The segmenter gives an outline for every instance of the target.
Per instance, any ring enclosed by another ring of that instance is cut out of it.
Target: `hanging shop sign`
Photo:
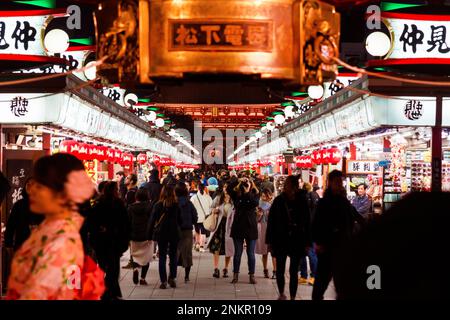
[[[103,94],[115,102],[122,106],[125,106],[124,100],[126,89],[119,88],[121,87],[119,86],[115,86],[111,87],[104,87],[101,91]]]
[[[396,97],[393,99],[388,99],[377,97],[371,97],[370,100],[371,109],[375,122],[381,125],[404,126],[434,126],[436,117],[436,99],[432,97]]]
[[[339,136],[346,136],[370,130],[374,128],[369,117],[369,114],[366,105],[366,100],[361,100],[333,113],[336,126],[336,131]]]
[[[366,161],[363,160],[359,161],[348,161],[347,164],[347,174],[375,174],[379,173],[380,165],[378,161]]]
[[[350,85],[355,81],[361,78],[355,73],[340,73],[333,82],[324,82],[324,95],[322,99],[324,99],[328,98],[332,96],[346,87]]]
[[[322,160],[323,164],[332,164],[334,165],[340,162],[342,158],[342,154],[340,150],[337,148],[332,148],[328,149],[322,150],[321,156],[322,154]]]
[[[450,64],[450,37],[448,37],[450,30],[450,15],[433,15],[411,14],[384,12],[382,15],[384,21],[391,33],[391,50],[386,57],[385,64]]]

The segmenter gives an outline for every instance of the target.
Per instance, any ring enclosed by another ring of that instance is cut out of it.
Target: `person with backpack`
[[[290,278],[289,285],[290,299],[295,301],[298,287],[298,272],[300,260],[306,253],[307,248],[311,246],[310,231],[310,215],[305,192],[299,189],[298,177],[292,176],[288,176],[284,184],[282,193],[276,197],[270,209],[268,220],[266,235],[266,242],[270,247],[272,252],[276,259],[277,267],[276,279],[279,292],[279,300],[286,300],[287,298],[284,293],[285,281],[284,275],[286,266],[287,257],[291,258],[289,269]]]
[[[195,251],[203,251],[205,240],[209,235],[209,231],[207,231],[203,225],[204,220],[210,213],[213,200],[209,194],[207,189],[205,185],[199,182],[197,193],[191,197],[191,201],[195,208],[197,212],[198,216],[197,224],[195,226]]]
[[[159,250],[159,272],[161,284],[159,289],[166,289],[168,283],[172,288],[176,288],[177,264],[177,251],[180,238],[181,211],[178,204],[173,185],[172,184],[168,184],[163,187],[159,201],[155,204],[151,215],[149,231],[154,241],[157,241]],[[167,254],[169,254],[170,263],[169,264],[170,270],[169,277],[167,280],[167,272],[166,268]]]
[[[312,297],[313,300],[323,300],[323,297],[333,276],[333,261],[338,248],[344,242],[348,241],[353,235],[356,223],[364,224],[364,218],[358,214],[347,198],[345,189],[343,186],[343,175],[341,171],[333,170],[328,176],[328,186],[323,198],[319,200],[315,214],[312,229],[313,240],[318,259],[317,272],[313,288]]]

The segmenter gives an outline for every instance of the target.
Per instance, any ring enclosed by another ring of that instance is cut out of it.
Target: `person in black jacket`
[[[312,296],[312,300],[323,300],[323,296],[333,276],[333,259],[337,249],[342,243],[352,238],[356,220],[360,223],[364,223],[364,219],[356,211],[347,198],[345,189],[343,186],[343,176],[341,171],[335,170],[328,175],[328,188],[325,193],[323,198],[319,200],[314,218],[312,229],[313,240],[318,259],[317,272],[314,284]]]
[[[152,203],[155,203],[159,201],[162,186],[160,182],[159,175],[159,171],[155,169],[151,170],[150,175],[149,182],[145,183],[142,187],[147,190],[149,194],[149,198]]]
[[[256,263],[255,256],[256,240],[258,239],[257,218],[256,209],[259,204],[259,191],[256,187],[253,181],[247,178],[243,178],[236,187],[232,188],[233,184],[228,187],[230,195],[233,201],[235,208],[235,213],[230,235],[233,239],[235,251],[233,259],[233,278],[232,282],[237,284],[243,250],[244,240],[245,240],[247,248],[248,265],[250,284],[257,284],[254,276]]]
[[[163,187],[159,201],[154,206],[150,220],[150,232],[153,240],[157,241],[159,249],[159,273],[161,282],[160,289],[167,289],[167,281],[173,289],[176,287],[177,263],[177,251],[178,243],[180,239],[179,230],[181,219],[180,215],[181,215],[174,190],[173,184],[168,184]],[[169,279],[167,280],[167,272],[166,267],[167,253],[169,253],[170,264],[170,270]]]
[[[27,240],[31,233],[32,228],[38,226],[43,220],[45,216],[32,213],[30,210],[30,206],[28,192],[29,180],[25,183],[25,187],[22,191],[22,199],[18,200],[13,206],[7,221],[5,235],[5,247],[10,251],[15,251]]]
[[[128,249],[129,239],[129,223],[127,211],[123,202],[120,198],[118,192],[118,186],[117,182],[108,182],[105,186],[102,194],[93,208],[91,213],[86,219],[86,227],[88,231],[90,243],[100,266],[106,272],[105,281],[106,289],[102,299],[107,300],[116,299],[120,299],[122,296],[119,284],[120,266],[120,259],[123,253]]]
[[[176,194],[180,210],[180,219],[181,238],[178,247],[179,254],[178,255],[178,264],[185,268],[185,282],[189,282],[189,276],[191,268],[193,264],[192,250],[193,246],[193,228],[197,221],[197,212],[193,204],[190,202],[188,190],[186,184],[182,182],[178,182],[175,188],[175,194]]]
[[[143,285],[148,285],[145,279],[148,272],[153,252],[153,243],[149,236],[147,227],[150,220],[152,209],[152,203],[150,202],[147,190],[141,188],[137,191],[136,196],[137,202],[129,206],[128,211],[130,222],[131,231],[130,236],[131,243],[130,244],[130,250],[134,268],[133,273],[133,283]],[[142,267],[141,277],[139,281],[139,267]]]
[[[289,288],[291,300],[295,300],[298,286],[298,281],[297,277],[300,260],[306,253],[311,244],[310,227],[310,214],[306,197],[306,192],[303,190],[299,190],[298,178],[294,176],[288,176],[284,184],[283,191],[280,195],[276,197],[270,209],[266,234],[266,241],[276,259],[277,267],[276,279],[279,292],[279,300],[287,300],[284,293],[285,281],[285,270],[287,257],[290,256],[290,268],[289,266],[290,279]]]

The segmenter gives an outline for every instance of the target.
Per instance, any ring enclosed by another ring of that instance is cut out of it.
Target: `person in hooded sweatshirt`
[[[136,202],[128,207],[128,212],[131,230],[130,236],[131,244],[130,243],[131,255],[134,264],[133,277],[133,284],[148,285],[145,279],[151,262],[153,251],[153,242],[147,231],[152,209],[152,203],[149,199],[148,191],[142,188],[136,192]],[[139,268],[142,268],[141,276],[139,281]]]

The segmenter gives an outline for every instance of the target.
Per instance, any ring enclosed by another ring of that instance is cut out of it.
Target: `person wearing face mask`
[[[44,215],[44,220],[31,234],[16,253],[12,262],[11,271],[8,281],[7,299],[36,300],[63,300],[86,299],[99,299],[104,289],[102,272],[97,273],[97,277],[92,278],[89,286],[81,285],[74,277],[74,273],[83,272],[89,261],[85,259],[82,240],[79,232],[84,219],[79,215],[77,205],[81,204],[90,198],[94,192],[93,183],[86,173],[83,163],[74,156],[66,154],[57,154],[39,159],[34,166],[32,179],[28,188],[29,193],[30,211]]]

